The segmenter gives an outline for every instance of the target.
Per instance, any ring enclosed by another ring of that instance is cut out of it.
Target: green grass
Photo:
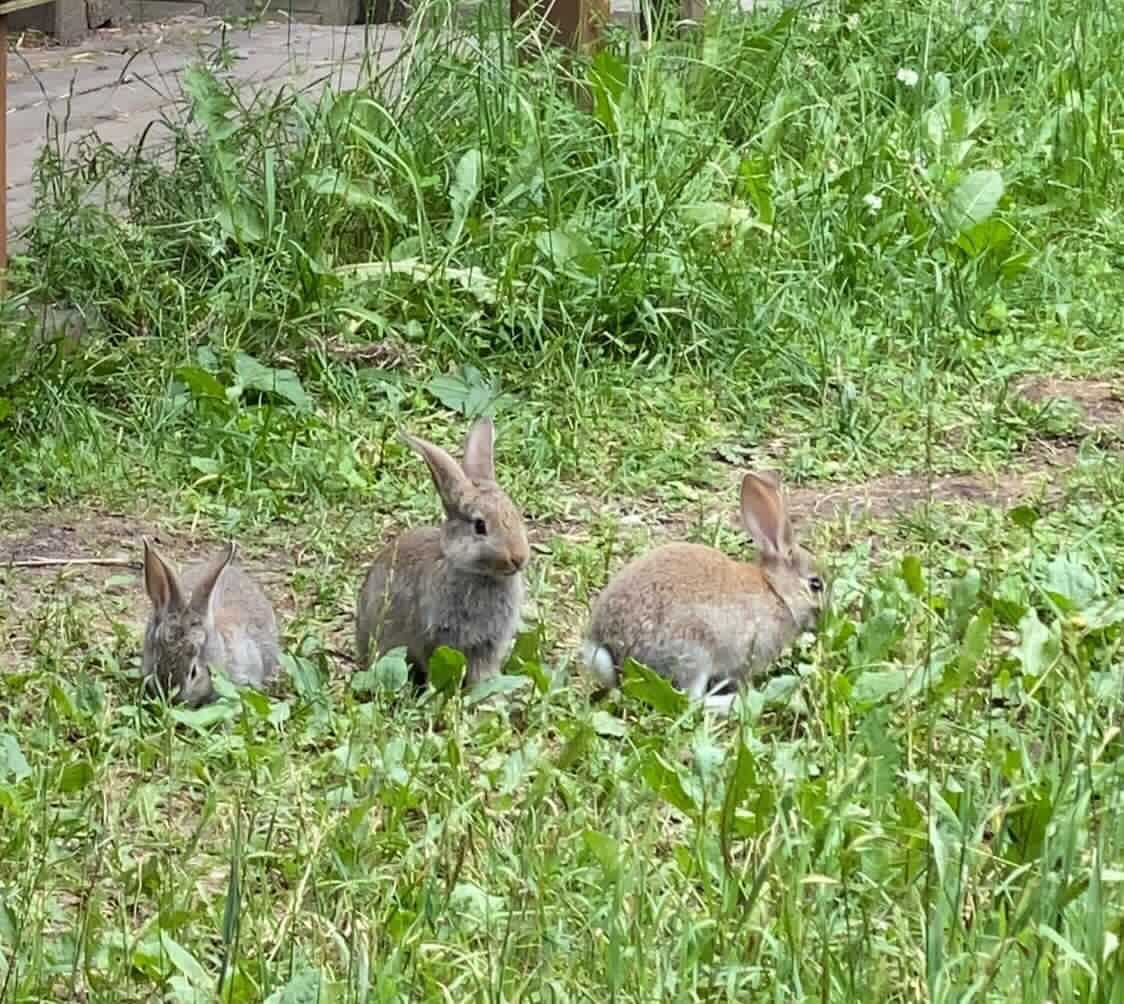
[[[622,33],[592,64],[576,63],[584,105],[556,59],[518,67],[485,13],[460,45],[424,34],[410,57],[354,93],[236,95],[202,66],[186,77],[184,104],[134,150],[46,148],[40,167],[41,204],[0,313],[0,555],[49,528],[74,526],[82,553],[116,556],[156,526],[182,557],[235,536],[284,615],[286,674],[278,693],[237,695],[192,714],[137,703],[142,584],[119,568],[0,571],[0,1001],[1020,1001],[1121,1001],[1124,531],[1120,416],[1030,398],[1024,380],[1124,387],[1123,12],[1099,2],[886,3],[740,16],[715,11],[703,35],[642,48]],[[803,531],[832,568],[834,604],[821,630],[746,694],[738,720],[713,721],[643,677],[597,702],[574,668],[572,647],[593,596],[628,555],[670,538],[744,549],[730,523],[740,471],[778,465],[798,493]],[[363,565],[389,533],[438,515],[423,465],[395,439],[402,427],[454,445],[479,411],[496,415],[500,477],[525,512],[535,545],[526,633],[493,698],[401,691],[392,661],[370,676],[349,676],[350,617]],[[46,301],[76,308],[88,318],[80,337],[44,339],[22,308]],[[838,507],[886,484],[901,495],[866,517]],[[1011,487],[995,505],[984,491],[995,476]]]

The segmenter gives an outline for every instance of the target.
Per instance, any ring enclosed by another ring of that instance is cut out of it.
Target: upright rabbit
[[[145,589],[153,605],[144,640],[143,666],[146,688],[152,690],[158,685],[167,696],[194,708],[214,700],[210,667],[219,668],[236,684],[261,688],[276,672],[279,661],[278,630],[272,606],[255,582],[233,560],[237,549],[233,542],[211,560],[188,567],[181,578],[148,540],[143,541]]]
[[[708,546],[685,543],[664,545],[630,562],[614,577],[596,601],[582,646],[582,660],[590,674],[606,686],[617,685],[620,665],[627,657],[644,664],[714,710],[728,711],[736,696],[730,690],[773,661],[800,633],[815,627],[824,602],[825,585],[810,556],[795,542],[777,475],[746,473],[741,485],[741,520],[760,551],[756,564],[741,563]]]
[[[403,440],[425,460],[444,509],[446,521],[440,526],[424,526],[408,531],[382,549],[369,569],[358,595],[356,637],[360,665],[366,666],[374,656],[405,645],[415,675],[425,676],[432,651],[443,645],[462,651],[467,661],[466,683],[472,684],[497,673],[515,632],[524,595],[522,571],[529,559],[529,547],[522,518],[505,492],[496,484],[493,457],[494,429],[491,419],[479,419],[472,427],[465,442],[463,466],[437,445],[403,434]]]

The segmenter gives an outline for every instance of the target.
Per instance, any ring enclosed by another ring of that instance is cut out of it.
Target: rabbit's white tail
[[[589,639],[584,639],[581,646],[581,658],[589,674],[605,687],[611,688],[616,686],[618,682],[618,674],[611,654],[608,649]]]

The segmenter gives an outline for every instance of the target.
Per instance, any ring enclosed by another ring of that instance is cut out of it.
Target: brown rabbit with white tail
[[[630,562],[613,578],[597,600],[582,645],[582,659],[589,673],[606,687],[616,686],[621,663],[628,657],[652,669],[713,710],[729,711],[737,694],[725,691],[742,683],[777,658],[803,631],[815,629],[826,593],[825,584],[811,557],[795,541],[777,475],[746,473],[741,485],[741,520],[760,551],[756,563],[739,562],[708,546],[684,543],[664,545]]]
[[[146,691],[160,691],[177,702],[196,708],[215,698],[210,668],[222,670],[236,684],[261,689],[275,674],[279,664],[278,630],[272,606],[258,586],[240,566],[232,564],[237,550],[233,541],[211,560],[188,567],[181,577],[146,538],[144,542],[144,575],[146,591],[153,605],[144,640],[143,669]]]
[[[471,685],[497,673],[515,634],[524,594],[522,572],[531,554],[522,517],[496,481],[493,458],[494,426],[486,417],[473,424],[465,443],[463,465],[433,443],[403,434],[403,441],[425,459],[445,512],[442,526],[423,526],[407,532],[382,549],[368,571],[358,596],[356,634],[359,664],[366,667],[375,655],[404,646],[415,677],[425,677],[429,658],[440,645],[456,649],[466,657],[466,683]]]

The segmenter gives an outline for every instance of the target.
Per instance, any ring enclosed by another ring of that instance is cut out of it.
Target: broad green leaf
[[[493,412],[495,402],[501,397],[498,383],[485,377],[479,370],[470,365],[465,365],[455,374],[444,374],[433,377],[426,385],[426,389],[446,407],[473,419]]]
[[[263,392],[276,394],[303,411],[309,409],[310,402],[296,373],[291,370],[269,368],[249,355],[240,352],[236,354],[234,362],[237,375],[242,386]]]
[[[948,611],[953,637],[961,637],[969,620],[974,614],[978,606],[981,589],[981,576],[977,569],[971,568],[959,579],[954,581],[950,589]]]
[[[642,776],[655,793],[684,813],[693,816],[698,812],[693,798],[687,792],[677,771],[672,767],[657,753],[651,751],[646,758],[641,769]]]
[[[922,564],[918,556],[910,554],[903,557],[901,566],[902,576],[911,593],[916,596],[922,596],[925,591],[925,583]]]
[[[581,723],[569,738],[558,756],[556,764],[559,769],[566,770],[573,766],[586,752],[590,747],[597,736],[592,728],[584,723]]]
[[[723,826],[727,827],[737,808],[743,801],[757,780],[757,770],[755,758],[743,741],[739,741],[735,762],[727,782],[723,803],[722,812]]]
[[[1082,618],[1086,629],[1092,631],[1101,631],[1124,623],[1124,600],[1101,600],[1092,604],[1084,610]]]
[[[381,690],[389,692],[396,692],[404,687],[409,678],[409,670],[405,647],[397,647],[380,656],[371,668],[351,673],[350,685],[353,692],[361,695]]]
[[[609,48],[601,48],[592,58],[588,72],[588,79],[593,96],[593,115],[611,135],[617,133],[619,128],[617,109],[626,87],[628,75],[628,67],[624,60]]]
[[[405,225],[406,219],[389,194],[376,191],[372,182],[365,179],[356,179],[336,168],[325,168],[304,177],[305,183],[314,194],[338,199],[347,206],[357,209],[378,211],[400,225]]]
[[[191,456],[189,459],[189,465],[195,470],[207,477],[214,477],[220,474],[223,466],[221,460],[213,457]]]
[[[771,164],[766,158],[745,158],[740,162],[738,170],[738,181],[740,193],[752,204],[761,223],[770,228],[774,221],[774,208],[770,192],[771,186]]]
[[[620,844],[612,837],[599,831],[587,830],[581,835],[587,848],[600,865],[606,877],[610,880],[615,879],[619,870],[620,854]]]
[[[1035,609],[1029,607],[1018,624],[1020,641],[1015,651],[1024,672],[1029,676],[1038,677],[1050,667],[1058,656],[1060,649],[1056,623],[1049,628],[1041,622]]]
[[[603,263],[600,255],[585,236],[571,229],[557,228],[551,231],[539,233],[536,237],[536,245],[542,254],[551,260],[555,266],[563,268],[572,263],[585,274],[596,275],[602,270]]]
[[[182,974],[176,973],[169,977],[163,997],[164,1004],[216,1004],[216,998],[211,990],[193,986]]]
[[[465,703],[469,707],[482,702],[497,694],[509,694],[533,685],[531,678],[526,675],[509,675],[501,673],[484,680],[474,685],[466,696]]]
[[[872,618],[862,624],[859,633],[859,656],[863,663],[874,663],[883,661],[897,642],[899,634],[899,624],[897,612],[889,608],[883,608]]]
[[[296,692],[304,701],[311,701],[319,697],[323,693],[324,685],[320,671],[315,662],[307,658],[294,656],[284,651],[280,658],[281,666],[291,681]]]
[[[381,689],[391,692],[397,692],[405,686],[409,677],[409,668],[407,660],[405,647],[398,647],[382,655],[375,664],[372,670],[375,682]]]
[[[910,674],[905,670],[888,670],[876,672],[861,673],[854,683],[851,695],[852,701],[859,704],[868,704],[875,703],[901,691],[908,685]]]
[[[760,692],[760,698],[763,705],[772,706],[787,704],[800,686],[801,678],[797,675],[791,674],[771,675]]]
[[[265,222],[256,207],[247,202],[240,201],[235,203],[219,205],[216,209],[216,218],[220,227],[227,237],[241,243],[259,243],[266,237]]]
[[[453,694],[459,689],[466,670],[466,660],[464,655],[458,651],[446,646],[439,646],[428,659],[428,683],[437,691],[444,694]]]
[[[612,737],[624,737],[627,731],[623,722],[614,716],[599,710],[594,712],[591,718],[591,723],[594,730],[598,735]]]
[[[213,374],[198,366],[182,366],[175,371],[176,377],[181,380],[195,398],[207,398],[226,401],[226,388]]]
[[[946,213],[946,222],[952,232],[958,235],[988,219],[994,212],[1004,193],[1004,181],[1001,174],[994,170],[978,170],[970,173],[963,179],[952,194]]]
[[[987,650],[990,643],[994,614],[990,607],[984,607],[969,621],[962,640],[958,660],[959,669],[966,674],[974,672]]]
[[[1014,235],[1014,230],[1010,225],[1000,219],[989,219],[963,230],[957,237],[955,243],[963,252],[971,257],[976,258],[993,251],[1000,251],[1009,245]]]
[[[1083,609],[1097,599],[1100,589],[1096,578],[1079,558],[1066,554],[1060,554],[1049,563],[1046,569],[1045,589],[1058,606],[1067,612]]]
[[[0,779],[9,779],[19,782],[31,775],[31,769],[15,737],[10,732],[0,733]]]
[[[452,220],[446,234],[449,245],[455,245],[459,242],[466,220],[481,189],[483,166],[483,158],[480,149],[470,149],[459,159],[449,191],[449,197],[452,214]]]
[[[486,928],[501,925],[507,914],[507,901],[501,896],[491,894],[474,882],[462,881],[455,886],[449,898],[449,916],[462,923],[466,921],[473,926]]]
[[[336,985],[331,981],[318,969],[303,969],[298,972],[282,987],[265,998],[264,1004],[333,1004],[340,999]]]
[[[206,730],[218,723],[231,720],[237,717],[239,712],[239,704],[231,700],[220,700],[196,709],[174,708],[169,712],[173,720],[201,731]]]
[[[669,715],[678,715],[689,707],[689,699],[669,682],[648,668],[628,658],[621,668],[621,690],[628,697],[639,700],[660,712]]]
[[[265,719],[269,717],[271,706],[269,699],[263,694],[247,686],[240,693],[241,700],[254,716],[260,719]]]
[[[199,989],[208,988],[214,984],[214,980],[190,952],[173,939],[167,931],[160,931],[160,940],[162,947],[168,958],[179,972],[184,976],[192,987]]]

